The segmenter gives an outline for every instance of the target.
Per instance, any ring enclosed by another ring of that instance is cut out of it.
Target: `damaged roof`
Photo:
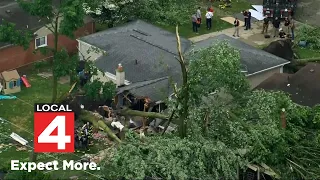
[[[95,62],[96,66],[103,71],[114,74],[115,70],[119,63],[121,63],[126,73],[126,79],[132,83],[139,82],[161,78],[167,76],[173,77],[174,81],[179,83],[181,80],[181,76],[180,63],[174,58],[178,55],[175,34],[148,23],[141,20],[135,20],[124,25],[93,34],[80,38],[80,40],[106,51],[108,55],[98,58]],[[188,39],[181,38],[182,47],[182,51],[185,52],[191,47],[191,43]]]
[[[129,85],[117,88],[117,93],[120,94],[126,91],[128,91],[132,94],[137,97],[148,97],[153,101],[159,101],[164,100],[169,97],[172,93],[172,89],[170,86],[169,77],[164,77],[156,79],[147,81],[133,83]]]
[[[39,18],[30,15],[21,8],[15,0],[2,0],[0,4],[0,26],[3,22],[3,20],[7,22],[13,23],[15,24],[17,29],[22,30],[28,30],[35,31],[42,27],[46,23],[39,21]],[[8,45],[10,44],[6,43],[0,42],[0,48]]]
[[[320,99],[318,95],[320,91],[320,83],[316,83],[320,81],[320,64],[316,63],[309,63],[294,74],[275,74],[263,82],[254,89],[258,89],[273,90],[277,91],[279,90],[290,94],[292,100],[296,103],[302,105],[311,107],[320,103]]]
[[[284,59],[262,50],[247,44],[237,39],[235,39],[226,35],[222,34],[215,37],[210,38],[205,40],[194,43],[193,51],[194,50],[196,51],[204,48],[208,48],[214,44],[224,40],[227,40],[230,44],[231,46],[240,51],[240,62],[243,67],[243,69],[242,70],[247,72],[247,76],[253,75],[265,70],[270,69],[277,67],[279,67],[289,63],[291,62]]]

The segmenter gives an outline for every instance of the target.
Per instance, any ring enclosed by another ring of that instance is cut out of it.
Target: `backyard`
[[[33,67],[26,72],[27,77],[31,85],[30,89],[23,87],[20,93],[12,94],[18,98],[14,100],[0,100],[0,117],[5,120],[0,121],[1,124],[0,129],[0,151],[1,155],[0,160],[0,169],[9,167],[10,160],[14,159],[24,161],[28,161],[31,149],[33,138],[33,119],[34,103],[43,103],[50,102],[51,98],[51,93],[52,87],[51,78],[45,78],[38,75],[40,73],[49,72],[48,68]],[[84,153],[83,151],[79,153],[59,154],[44,153],[38,155],[38,161],[46,162],[54,160],[79,160]],[[78,176],[85,174],[85,172],[79,173],[79,171],[64,171],[55,171],[49,172],[54,176],[66,179],[75,174]],[[14,132],[28,141],[30,146],[27,149],[20,146],[9,137],[12,132]],[[65,84],[58,84],[58,91],[59,93],[58,97],[67,92],[70,88],[69,82]],[[99,151],[98,147],[104,149],[105,147],[103,143],[98,142],[94,142],[95,146],[90,148],[90,153],[96,153]]]
[[[192,28],[191,17],[192,13],[196,13],[196,7],[193,8],[195,9],[189,9],[185,12],[191,12],[190,14],[190,18],[185,20],[179,27],[179,33],[182,37],[189,38],[213,32],[221,31],[222,30],[233,27],[233,25],[227,22],[220,19],[221,18],[227,16],[231,16],[232,18],[235,14],[239,14],[243,10],[251,8],[251,4],[246,1],[242,0],[238,0],[240,1],[236,1],[232,2],[232,6],[224,9],[219,8],[219,5],[223,3],[222,2],[216,1],[213,3],[208,3],[208,1],[204,1],[198,4],[201,6],[202,18],[202,26],[198,31],[198,33],[193,33]],[[212,28],[211,30],[207,30],[205,26],[205,17],[206,9],[212,5],[214,9],[214,16],[212,20]],[[173,25],[167,25],[163,23],[156,23],[150,22],[164,29],[174,33],[175,31],[175,26]],[[102,31],[108,28],[107,24],[99,23],[96,24],[97,31]],[[148,21],[147,18],[146,21]]]

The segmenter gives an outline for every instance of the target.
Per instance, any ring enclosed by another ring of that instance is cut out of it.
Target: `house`
[[[174,56],[178,56],[175,34],[169,32],[141,20],[137,20],[128,23],[122,26],[117,27],[86,36],[78,39],[80,57],[91,60],[95,62],[95,65],[105,73],[105,77],[100,76],[100,80],[109,80],[116,81],[115,70],[120,62],[121,63],[126,74],[125,85],[132,83],[146,81],[171,76],[175,82],[180,82],[180,65]],[[191,47],[191,41],[182,38],[182,51],[185,52]],[[96,49],[97,48],[101,51],[99,52],[90,49]],[[103,51],[107,53],[107,55],[103,55]]]
[[[175,34],[148,23],[141,20],[135,20],[121,26],[113,28],[83,37],[78,38],[79,54],[82,59],[94,61],[95,65],[104,72],[95,77],[103,81],[112,81],[116,83],[117,79],[115,71],[120,62],[125,74],[124,86],[135,83],[155,80],[169,76],[175,82],[179,85],[182,82],[180,65],[176,58],[178,57],[177,44]],[[281,72],[284,65],[290,62],[259,49],[253,47],[225,35],[222,35],[196,43],[193,47],[191,41],[181,38],[182,53],[187,54],[191,49],[206,48],[210,46],[218,40],[229,40],[231,44],[240,50],[241,56],[241,62],[252,87],[253,88],[276,72]],[[166,87],[158,87],[162,89]]]
[[[311,107],[320,104],[320,99],[318,95],[320,91],[320,86],[318,82],[320,81],[320,64],[316,63],[309,63],[294,74],[285,74],[287,73],[279,74],[280,73],[275,74],[258,85],[255,89],[260,89],[278,91],[282,91],[288,93],[293,101],[298,104]]]
[[[210,47],[214,43],[216,43],[223,40],[227,40],[233,48],[238,49],[240,53],[240,62],[242,66],[242,72],[244,72],[247,78],[252,89],[259,85],[262,82],[270,77],[276,73],[283,73],[283,69],[284,65],[288,64],[291,62],[284,59],[252,46],[245,43],[239,40],[223,34],[195,43],[193,50],[197,50]]]
[[[150,110],[155,110],[158,112],[165,109],[166,107],[163,100],[170,96],[172,93],[172,89],[170,85],[169,76],[161,78],[139,82],[128,84],[130,85],[122,86],[117,88],[117,94],[115,98],[115,103],[117,107],[127,106],[134,110],[143,110],[144,106],[145,100],[151,101]],[[124,76],[121,77],[118,73],[116,78],[124,81]]]
[[[22,10],[16,2],[7,1],[0,4],[0,25],[2,24],[4,19],[7,22],[11,22],[15,24],[17,29],[22,30],[29,30],[33,31],[35,37],[30,43],[29,49],[25,50],[24,51],[23,47],[13,45],[6,43],[0,42],[0,72],[7,70],[15,69],[22,66],[38,61],[47,59],[53,56],[49,53],[46,57],[39,52],[35,54],[33,53],[35,49],[46,46],[53,47],[54,43],[53,34],[45,27],[45,23],[39,20],[37,17],[31,16]],[[96,32],[95,31],[95,24],[91,18],[86,18],[84,21],[85,25],[77,30],[75,33],[76,38]],[[64,47],[71,53],[77,53],[77,41],[61,35],[59,38],[59,47]]]
[[[2,84],[3,88],[3,93],[6,94],[11,94],[16,93],[21,91],[21,88],[20,77],[17,71],[16,70],[13,70],[9,71],[5,71],[1,73],[0,74],[0,84]]]

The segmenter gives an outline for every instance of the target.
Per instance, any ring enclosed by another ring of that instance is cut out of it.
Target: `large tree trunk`
[[[182,73],[183,82],[181,90],[182,91],[180,95],[178,97],[178,103],[181,103],[182,105],[182,109],[178,111],[179,119],[179,128],[178,126],[179,135],[182,139],[183,138],[187,136],[187,126],[188,108],[188,102],[189,96],[187,78],[187,73],[186,64],[183,57],[181,48],[181,44],[178,30],[178,26],[176,26],[176,31],[177,47],[179,55],[179,58],[177,58],[180,64]]]
[[[93,115],[89,112],[85,110],[84,109],[81,113],[81,120],[83,120],[92,123],[95,128],[99,128],[103,129],[103,131],[107,133],[107,134],[110,138],[118,143],[121,143],[121,141],[103,121],[103,120]]]
[[[58,40],[59,36],[58,29],[59,20],[59,16],[58,15],[55,19],[54,36],[54,50],[53,55],[54,57],[52,61],[52,67],[53,81],[52,94],[52,98],[51,102],[54,103],[56,101],[57,97],[58,80],[58,79],[54,71],[55,69],[56,64],[55,64],[54,60],[56,55],[58,51]]]

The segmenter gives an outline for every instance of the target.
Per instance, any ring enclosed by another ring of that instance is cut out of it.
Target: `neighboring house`
[[[11,2],[4,3],[0,5],[0,26],[4,20],[15,24],[17,29],[24,30],[30,30],[34,32],[35,38],[30,43],[29,49],[25,50],[22,47],[0,42],[0,72],[17,68],[37,61],[46,59],[52,57],[50,54],[45,56],[38,52],[34,54],[34,50],[40,47],[48,46],[53,47],[54,41],[52,33],[45,27],[45,23],[40,21],[37,17],[30,16],[20,8],[18,3],[9,1]],[[85,18],[85,25],[77,30],[75,33],[76,38],[96,32],[95,31],[95,24],[91,18]],[[59,47],[64,47],[71,53],[77,53],[77,41],[61,35],[59,38]]]
[[[10,94],[20,92],[21,90],[20,76],[16,70],[11,70],[13,71],[5,71],[1,73],[0,74],[0,84],[2,84],[3,88],[3,93],[6,94]],[[0,93],[1,95],[1,91]]]
[[[291,62],[281,58],[262,50],[247,44],[237,39],[235,39],[223,34],[195,43],[193,49],[196,50],[203,48],[208,48],[214,43],[219,41],[226,40],[230,43],[231,46],[240,51],[240,62],[242,66],[242,72],[245,72],[247,78],[248,78],[250,85],[252,89],[259,85],[262,82],[276,73],[283,73],[283,66]]]
[[[304,67],[294,74],[285,74],[287,73],[279,74],[275,74],[266,80],[256,87],[256,89],[272,90],[277,91],[282,91],[290,94],[291,99],[296,103],[302,105],[311,107],[320,104],[319,91],[320,93],[320,84],[317,82],[320,82],[320,64],[316,63],[309,63]]]
[[[125,74],[124,84],[127,85],[134,83],[154,80],[168,76],[179,85],[182,81],[181,74],[181,68],[177,59],[178,55],[176,38],[174,33],[169,32],[158,27],[140,20],[136,20],[123,25],[83,37],[78,39],[79,45],[79,55],[84,59],[94,61],[95,65],[104,72],[95,77],[103,81],[112,81],[116,83],[116,68],[120,62],[123,67]],[[281,72],[284,65],[290,62],[259,49],[253,47],[234,39],[223,35],[196,43],[193,47],[191,41],[181,38],[182,53],[187,54],[191,49],[206,48],[216,41],[225,39],[230,41],[230,43],[240,50],[241,56],[241,62],[244,67],[251,85],[253,88],[276,72]],[[159,89],[164,89],[159,85]]]

